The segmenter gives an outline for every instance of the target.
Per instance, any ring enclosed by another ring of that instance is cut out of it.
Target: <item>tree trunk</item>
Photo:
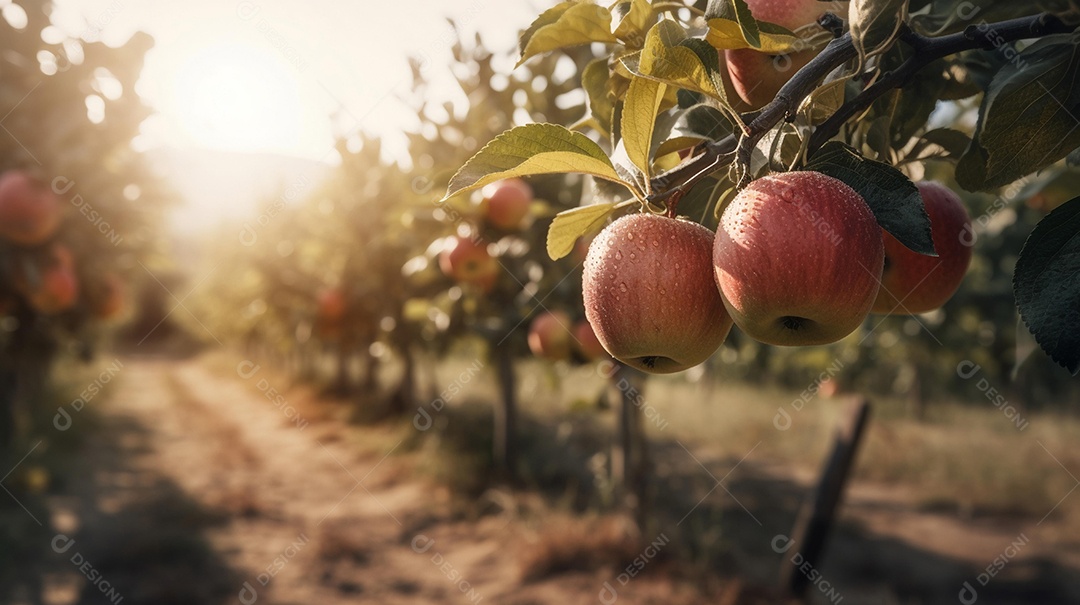
[[[380,366],[380,359],[368,352],[364,355],[365,365],[365,370],[363,386],[364,393],[374,393],[378,391],[379,387],[378,374]]]
[[[616,500],[632,515],[640,530],[644,528],[646,513],[647,468],[648,462],[647,440],[644,431],[642,404],[643,377],[631,368],[618,363],[610,378],[610,387],[613,392],[613,399],[619,402],[618,412],[617,437],[612,457],[612,471],[616,492]]]
[[[351,390],[351,378],[350,373],[351,351],[343,342],[339,346],[336,352],[336,361],[337,365],[334,386],[335,393],[342,395],[348,394]]]
[[[416,379],[416,364],[415,357],[411,349],[406,345],[401,350],[403,369],[399,385],[390,401],[390,408],[389,413],[393,416],[400,416],[416,407],[415,387]]]
[[[512,482],[517,479],[517,436],[516,381],[512,356],[509,351],[496,347],[491,351],[495,357],[497,378],[499,386],[499,399],[494,410],[494,460],[497,471],[506,479]]]
[[[12,368],[2,368],[0,372],[0,459],[3,459],[3,454],[10,452],[15,434],[15,400],[17,389],[17,374]]]

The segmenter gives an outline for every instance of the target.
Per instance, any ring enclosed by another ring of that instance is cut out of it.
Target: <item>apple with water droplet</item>
[[[608,225],[590,245],[584,268],[583,292],[586,317],[606,351],[625,364],[650,373],[672,373],[688,369],[705,361],[725,340],[732,324],[712,278],[711,268],[712,232],[698,223],[646,213],[625,216]]]
[[[842,339],[857,328],[869,312],[878,292],[884,257],[881,229],[863,198],[843,182],[818,172],[802,171],[767,176],[752,182],[732,200],[721,216],[713,251],[716,284],[735,323],[749,336],[764,343],[789,346],[826,344]]]

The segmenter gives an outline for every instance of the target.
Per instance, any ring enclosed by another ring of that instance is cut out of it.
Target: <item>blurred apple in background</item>
[[[553,361],[560,361],[565,360],[570,357],[572,341],[570,331],[571,321],[568,315],[562,311],[540,313],[531,323],[528,335],[528,345],[534,355]]]
[[[61,214],[60,201],[54,192],[44,183],[38,180],[23,170],[16,169],[4,172],[0,177],[0,235],[12,242],[22,245],[35,245],[43,243],[54,234],[60,222]]]
[[[493,183],[483,188],[482,192],[484,199],[486,217],[489,223],[503,230],[514,230],[519,229],[529,210],[530,205],[533,199],[533,191],[530,185],[521,179],[513,178]]]
[[[485,291],[490,290],[494,284],[499,272],[499,263],[487,252],[487,245],[483,242],[476,242],[467,238],[455,236],[449,246],[440,254],[439,265],[444,274],[462,283],[474,285]]]

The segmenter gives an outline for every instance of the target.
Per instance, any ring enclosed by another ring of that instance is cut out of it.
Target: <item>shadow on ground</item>
[[[153,447],[147,429],[132,418],[121,415],[98,417],[89,406],[72,419],[77,430],[60,432],[51,425],[52,417],[37,419],[37,436],[27,440],[34,449],[3,484],[14,497],[0,491],[0,601],[7,603],[152,604],[207,604],[235,602],[243,581],[209,545],[203,533],[228,519],[223,514],[198,506],[172,481],[141,467],[140,460]],[[33,471],[46,473],[45,485],[35,484]],[[19,460],[16,455],[2,472]]]

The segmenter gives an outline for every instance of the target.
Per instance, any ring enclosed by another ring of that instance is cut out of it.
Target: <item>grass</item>
[[[921,506],[951,509],[975,515],[1023,515],[1041,519],[1073,488],[1080,463],[1080,452],[1070,445],[1080,430],[1080,417],[1060,411],[1032,411],[1022,413],[1028,423],[1023,430],[988,402],[968,404],[950,400],[931,402],[925,420],[914,420],[902,399],[873,399],[872,417],[855,468],[854,480],[900,486]],[[753,449],[752,458],[787,468],[800,477],[814,477],[828,453],[830,438],[851,400],[847,397],[827,398],[818,394],[796,410],[794,404],[801,391],[740,383],[718,384],[705,377],[695,383],[679,377],[651,378],[641,400],[656,411],[665,428],[646,422],[650,440],[673,440],[713,457],[739,459]],[[539,421],[558,424],[585,417],[604,429],[613,427],[614,413],[588,410],[606,382],[594,368],[554,368],[538,362],[524,362],[519,367],[521,407]],[[493,380],[485,377],[470,383],[466,396],[487,401],[494,396]],[[468,360],[450,360],[440,365],[439,376],[448,380],[468,366]],[[780,431],[775,423],[781,408],[791,417],[790,427]],[[1080,527],[1080,513],[1066,520],[1070,527]],[[1075,508],[1059,507],[1053,515],[1066,516]]]
[[[1080,453],[1069,445],[1080,430],[1080,417],[1057,411],[1024,411],[1027,426],[1022,430],[988,402],[968,404],[950,400],[930,402],[925,420],[912,419],[903,399],[874,399],[871,421],[855,468],[854,479],[900,487],[920,506],[983,515],[1045,516],[1074,485],[1080,462]],[[850,399],[814,396],[796,410],[801,391],[743,382],[721,383],[700,374],[695,382],[682,375],[650,378],[641,401],[655,410],[657,422],[646,422],[650,441],[682,443],[700,456],[738,460],[746,454],[808,481],[815,476],[827,454],[831,437]],[[530,461],[531,484],[553,486],[577,482],[579,491],[590,487],[602,489],[600,472],[583,473],[580,458],[594,452],[601,457],[590,461],[592,466],[603,463],[614,425],[614,411],[597,409],[597,401],[607,382],[595,366],[569,367],[524,360],[517,367],[519,405],[530,426],[523,429],[522,457]],[[460,493],[476,495],[485,488],[490,467],[490,403],[497,395],[491,368],[484,368],[463,385],[459,379],[475,369],[476,358],[461,354],[420,372],[419,393],[439,394],[456,381],[461,389],[436,416],[431,439],[425,439],[405,420],[379,441],[391,442],[405,437],[404,451],[423,450],[419,468]],[[236,365],[232,356],[223,361],[216,353],[212,363],[232,373]],[[790,417],[790,427],[780,431],[775,424],[780,409]],[[1080,528],[1080,514],[1074,513],[1067,526]],[[392,380],[397,370],[391,362],[383,371]],[[1067,516],[1073,508],[1061,507],[1053,515]],[[421,394],[420,404],[431,403]]]

